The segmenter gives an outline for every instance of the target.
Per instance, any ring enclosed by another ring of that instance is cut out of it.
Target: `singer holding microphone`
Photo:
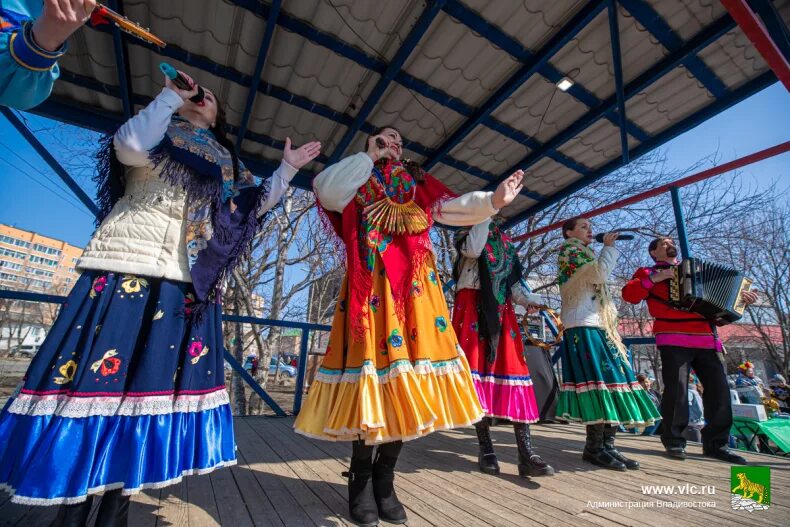
[[[26,375],[24,385],[0,416],[0,482],[10,491],[14,502],[31,505],[61,505],[54,526],[85,525],[94,495],[103,493],[95,525],[126,525],[130,495],[147,488],[158,488],[179,482],[184,475],[203,473],[236,463],[231,409],[225,388],[220,298],[223,278],[230,275],[263,223],[264,214],[277,203],[297,171],[320,153],[320,143],[313,142],[294,150],[287,138],[281,164],[266,184],[251,174],[237,157],[232,140],[226,137],[224,113],[212,91],[203,88],[203,99],[192,102],[199,89],[187,75],[176,73],[177,83],[167,78],[163,92],[103,143],[99,153],[98,198],[102,220],[77,265],[82,273]]]
[[[608,289],[607,282],[619,254],[614,244],[620,233],[607,233],[602,238],[604,246],[598,258],[589,246],[593,239],[591,222],[586,218],[576,217],[565,222],[562,227],[564,241],[559,254],[559,284],[562,302],[561,318],[566,328],[563,341],[562,384],[557,409],[557,417],[586,424],[586,441],[582,459],[605,468],[617,470],[638,469],[639,463],[627,458],[614,447],[617,427],[622,424],[627,427],[644,427],[653,423],[660,416],[658,411],[643,388],[636,379],[617,329],[617,311]]]

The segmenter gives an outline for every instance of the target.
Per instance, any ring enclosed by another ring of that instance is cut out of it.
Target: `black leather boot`
[[[373,490],[378,512],[378,517],[382,520],[392,524],[402,524],[407,522],[407,515],[405,509],[398,499],[394,487],[394,469],[403,444],[401,440],[396,442],[386,443],[379,446],[373,466]]]
[[[639,463],[636,461],[626,457],[616,449],[614,445],[617,428],[616,426],[608,424],[604,426],[604,449],[616,460],[624,464],[627,469],[632,470],[639,470]]]
[[[85,502],[75,504],[63,505],[59,506],[56,517],[50,527],[84,527],[87,523],[88,517],[93,504],[93,496],[88,496]]]
[[[622,471],[627,470],[625,464],[612,457],[604,448],[604,424],[586,425],[587,434],[585,447],[582,455],[583,460],[604,468]]]
[[[127,527],[128,514],[130,502],[130,496],[124,496],[121,489],[117,489],[106,492],[102,495],[96,520],[95,527]]]
[[[554,475],[554,469],[541,459],[541,458],[534,450],[532,445],[529,425],[524,423],[514,423],[514,429],[516,437],[519,457],[519,461],[518,468],[520,477],[535,476],[545,476]]]
[[[495,475],[500,474],[500,469],[497,458],[494,452],[493,446],[490,434],[490,427],[491,419],[485,416],[481,421],[475,424],[479,445],[478,464],[481,471],[488,474]]]
[[[348,494],[349,514],[352,521],[362,527],[373,527],[378,525],[378,510],[373,492],[372,461],[374,447],[365,445],[363,441],[359,440],[352,443],[352,454],[350,470],[341,474],[348,479]]]

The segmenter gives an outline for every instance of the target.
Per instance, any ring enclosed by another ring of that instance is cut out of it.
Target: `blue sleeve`
[[[21,109],[28,109],[41,103],[50,95],[54,81],[59,77],[59,70],[56,61],[66,52],[66,44],[54,52],[46,51],[37,45],[32,36],[32,17],[40,12],[40,2],[9,1],[0,0],[0,105]]]

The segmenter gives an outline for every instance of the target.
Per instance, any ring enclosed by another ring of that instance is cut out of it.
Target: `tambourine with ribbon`
[[[561,343],[563,335],[565,329],[560,317],[555,310],[545,305],[538,305],[534,306],[530,306],[538,309],[546,313],[546,314],[552,321],[557,329],[557,334],[553,342],[544,342],[532,336],[529,330],[528,313],[523,316],[521,320],[521,325],[525,336],[530,343],[545,350],[547,350]]]

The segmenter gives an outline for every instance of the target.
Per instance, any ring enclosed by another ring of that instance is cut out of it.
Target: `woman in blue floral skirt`
[[[130,495],[147,488],[160,488],[180,481],[184,475],[208,472],[236,462],[230,405],[224,382],[220,294],[223,278],[235,267],[262,223],[263,214],[278,202],[297,170],[319,154],[320,143],[311,143],[294,150],[287,139],[282,162],[269,185],[263,185],[238,160],[231,141],[224,135],[224,115],[209,89],[200,103],[189,100],[198,90],[179,90],[168,80],[161,94],[106,141],[101,149],[98,182],[102,221],[77,265],[82,272],[44,343],[29,367],[23,385],[0,416],[0,484],[18,504],[61,505],[54,525],[85,525],[93,494],[104,493],[95,525],[125,525]]]

